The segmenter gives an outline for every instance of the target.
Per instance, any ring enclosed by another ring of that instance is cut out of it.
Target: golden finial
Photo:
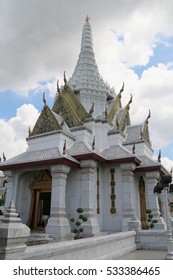
[[[95,136],[94,136],[92,144],[92,150],[96,149],[95,148]]]
[[[66,140],[65,138],[63,149],[63,154],[66,154]]]
[[[57,80],[57,93],[61,94],[59,84],[59,80]]]
[[[132,104],[133,97],[131,93],[130,96],[131,96],[129,101],[127,105],[127,108],[129,111],[130,107],[131,102]]]
[[[131,97],[128,103],[129,106],[132,102],[133,98],[132,94],[130,94],[130,95]]]
[[[64,72],[64,81],[65,87],[67,85],[66,72],[65,70]]]
[[[89,115],[92,116],[92,114],[94,111],[94,103],[93,101],[91,108],[89,112]]]
[[[159,150],[158,158],[158,162],[161,162],[161,150]]]
[[[3,161],[6,161],[6,157],[4,153],[3,154]]]
[[[124,85],[125,85],[123,81],[122,89],[121,87],[120,91],[118,95],[120,99],[122,95],[121,94],[124,90]]]
[[[132,147],[132,153],[135,154],[135,148],[136,150],[135,141]]]
[[[47,105],[45,97],[45,92],[43,92],[43,102],[46,107]]]
[[[148,123],[149,118],[151,118],[151,112],[149,108],[149,113],[146,119],[146,123]]]
[[[88,14],[85,19],[86,23],[89,23],[90,18],[89,18]]]

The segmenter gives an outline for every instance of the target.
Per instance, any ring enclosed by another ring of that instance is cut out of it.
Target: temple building
[[[48,233],[58,240],[67,240],[71,238],[71,225],[69,221],[70,217],[74,217],[77,208],[81,207],[88,219],[83,225],[84,235],[89,236],[105,233],[128,231],[130,219],[134,216],[140,228],[147,229],[146,209],[150,209],[154,217],[158,221],[155,225],[155,229],[165,229],[164,214],[161,201],[153,194],[153,190],[160,176],[168,173],[159,160],[154,160],[149,131],[149,121],[151,114],[146,107],[146,118],[140,124],[131,124],[130,109],[133,97],[129,95],[129,102],[122,104],[121,98],[125,88],[124,82],[118,94],[107,84],[100,75],[94,55],[91,25],[87,16],[83,27],[80,54],[74,71],[69,81],[64,72],[64,86],[60,88],[57,81],[57,91],[52,109],[46,104],[46,95],[43,95],[43,108],[37,121],[26,139],[28,147],[24,153],[0,163],[0,168],[6,178],[6,206],[12,199],[23,223],[27,224],[32,230],[41,231]]]

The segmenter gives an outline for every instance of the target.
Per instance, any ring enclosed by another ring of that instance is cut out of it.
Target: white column
[[[134,182],[134,175],[133,171],[135,170],[135,164],[131,163],[121,164],[122,176],[123,192],[123,196],[122,217],[123,215],[122,224],[122,231],[128,231],[129,229],[129,223],[131,223],[131,218],[136,214],[135,211],[134,207],[133,198]],[[138,221],[140,227],[140,222],[138,219]]]
[[[146,174],[146,185],[145,183],[146,189],[146,207],[151,210],[153,215],[153,219],[155,219],[159,222],[154,225],[155,230],[156,229],[165,229],[166,227],[165,223],[162,217],[160,217],[161,212],[160,214],[159,208],[158,199],[156,195],[153,191],[158,181],[158,179],[160,176],[159,172],[149,172],[147,173]]]
[[[52,182],[51,199],[51,203],[50,218],[48,219],[48,223],[46,227],[46,233],[48,233],[52,236],[57,240],[67,240],[72,239],[71,228],[68,220],[66,216],[65,194],[66,192],[66,183],[67,175],[70,169],[70,167],[63,165],[60,165],[56,166],[52,166],[51,168]]]
[[[81,188],[82,194],[81,203],[81,207],[84,211],[84,217],[85,215],[88,219],[89,220],[81,225],[84,229],[84,235],[92,236],[99,233],[100,229],[96,216],[94,212],[94,203],[97,203],[96,196],[94,196],[94,188],[96,188],[97,187],[96,182],[96,171],[97,163],[93,160],[82,160],[81,163]]]

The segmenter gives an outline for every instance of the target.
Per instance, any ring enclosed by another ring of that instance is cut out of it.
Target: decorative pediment
[[[85,119],[89,117],[89,113],[85,110],[84,106],[82,105],[80,101],[71,88],[66,82],[62,91],[61,93],[58,89],[58,91],[59,93],[55,100],[52,110],[53,111],[58,114],[65,120],[69,127],[72,127],[81,125]]]
[[[29,133],[29,136],[39,135],[40,134],[47,133],[53,131],[60,130],[61,128],[60,124],[58,122],[53,113],[48,106],[48,105],[45,104],[39,117],[34,127],[32,132]]]
[[[50,189],[51,187],[52,178],[49,170],[42,170],[36,178],[35,178],[30,187],[32,189]]]

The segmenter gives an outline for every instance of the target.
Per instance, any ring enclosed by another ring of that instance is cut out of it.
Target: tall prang
[[[111,89],[108,84],[104,82],[103,78],[100,75],[96,61],[94,52],[93,48],[92,31],[91,26],[89,22],[89,17],[87,16],[82,32],[81,49],[77,63],[77,64],[71,78],[69,80],[69,84],[75,92],[79,98],[81,102],[87,111],[89,111],[94,103],[94,109],[93,116],[96,117],[100,115],[104,112],[108,101],[114,98],[115,94],[114,89]]]

